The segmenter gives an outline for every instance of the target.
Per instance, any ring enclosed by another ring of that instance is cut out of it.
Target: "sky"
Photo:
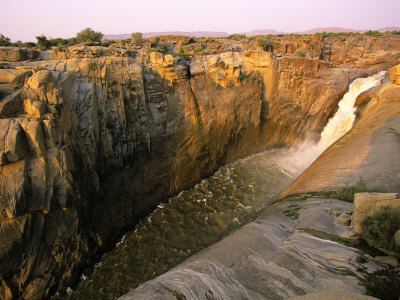
[[[0,22],[0,33],[8,37],[13,41],[36,41],[35,36],[43,34],[53,38],[59,37],[66,38],[75,36],[77,32],[87,27],[106,34],[117,34],[137,32],[182,31],[222,31],[230,33],[244,32],[259,29],[272,29],[288,32],[302,31],[318,27],[339,27],[357,29],[377,29],[389,26],[395,26],[400,27],[400,0],[291,0],[161,0],[17,0],[0,0],[1,15]]]

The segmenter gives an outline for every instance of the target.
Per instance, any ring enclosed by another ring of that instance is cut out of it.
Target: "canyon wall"
[[[307,135],[314,139],[335,110],[337,102],[346,91],[351,80],[395,65],[400,59],[400,40],[387,41],[379,39],[373,43],[346,45],[344,52],[326,60],[293,56],[279,56],[269,52],[248,50],[185,58],[144,50],[132,51],[128,49],[78,46],[54,53],[57,59],[0,63],[0,228],[0,294],[2,298],[38,299],[64,290],[78,279],[80,272],[114,244],[117,237],[134,225],[161,201],[211,174],[221,165],[242,156],[271,147],[289,145]],[[341,47],[341,40],[329,45],[331,54]],[[352,56],[350,60],[334,58]]]

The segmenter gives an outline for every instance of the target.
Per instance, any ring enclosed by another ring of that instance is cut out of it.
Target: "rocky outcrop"
[[[363,220],[366,216],[374,214],[376,210],[382,207],[386,207],[395,208],[400,207],[400,198],[398,193],[357,193],[354,197],[354,212],[352,221],[352,225],[356,233],[362,233],[361,224]]]
[[[313,58],[277,56],[263,51],[245,51],[195,57],[190,59],[141,50],[94,47],[75,47],[55,55],[62,60],[7,63],[7,69],[0,69],[0,113],[1,123],[0,138],[0,238],[6,237],[7,242],[0,248],[0,295],[6,299],[14,297],[36,299],[61,291],[76,281],[80,270],[113,245],[116,237],[134,225],[163,199],[188,187],[213,172],[222,164],[241,156],[273,146],[288,145],[308,132],[315,136],[322,128],[335,109],[337,102],[347,89],[349,81],[395,64],[391,43],[379,62],[353,70],[354,65],[347,65],[343,68],[333,68],[331,62]]]
[[[398,65],[394,67],[390,69],[389,69],[388,73],[390,78],[391,79],[393,84],[395,84],[400,85],[400,65]]]
[[[34,59],[38,56],[38,52],[36,50],[28,48],[10,47],[0,47],[0,61],[5,61],[12,62],[29,60]]]

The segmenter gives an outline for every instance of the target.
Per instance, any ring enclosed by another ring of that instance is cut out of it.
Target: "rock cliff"
[[[309,133],[315,138],[335,109],[337,102],[346,91],[350,81],[396,64],[400,59],[399,39],[366,39],[359,41],[319,41],[314,47],[331,54],[326,59],[292,56],[256,50],[247,50],[184,58],[141,49],[90,47],[77,46],[54,54],[57,59],[22,61],[5,56],[8,61],[0,63],[0,240],[0,295],[5,299],[37,299],[51,295],[75,283],[81,271],[99,255],[112,246],[118,236],[135,224],[161,201],[211,174],[221,165],[236,158],[270,147],[288,145]],[[36,54],[30,54],[25,59],[33,59]]]

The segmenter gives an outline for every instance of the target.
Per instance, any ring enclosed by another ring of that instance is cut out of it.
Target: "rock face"
[[[398,193],[357,193],[354,197],[354,211],[353,216],[352,225],[356,233],[361,233],[361,224],[363,220],[366,216],[374,214],[379,207],[388,207],[395,208],[400,207],[400,198]]]
[[[393,84],[395,84],[400,85],[400,65],[398,65],[392,68],[388,71],[390,79],[391,79]]]
[[[19,298],[40,299],[75,283],[81,270],[112,245],[117,237],[135,224],[161,201],[211,174],[222,164],[241,156],[273,146],[288,145],[308,132],[315,133],[320,131],[346,89],[351,79],[393,66],[400,57],[397,41],[379,41],[362,53],[348,46],[352,58],[342,68],[338,59],[334,63],[314,58],[276,56],[272,53],[250,50],[195,57],[191,60],[153,52],[97,47],[75,47],[57,55],[60,60],[6,63],[0,71],[0,239],[5,241],[0,248],[0,294],[4,299]],[[7,54],[6,59],[10,61],[21,60]]]

